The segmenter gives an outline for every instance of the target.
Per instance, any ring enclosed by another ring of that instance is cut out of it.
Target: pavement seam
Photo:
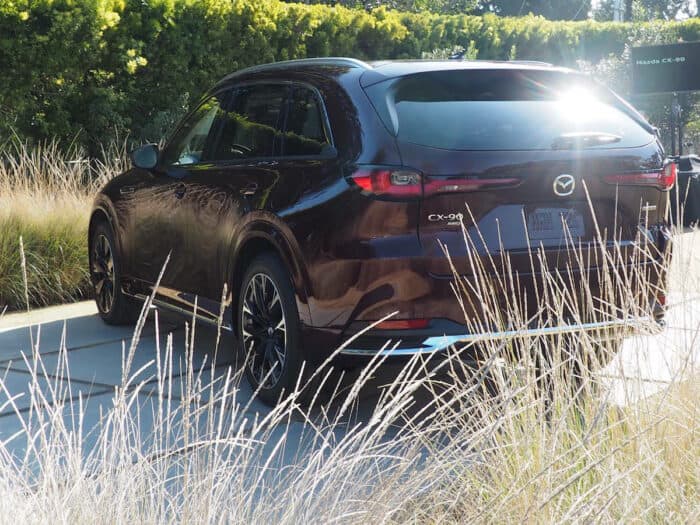
[[[116,343],[130,341],[128,338],[120,338],[118,339],[111,339],[87,344],[68,347],[65,350],[67,352],[78,350],[82,350]],[[64,349],[59,349],[46,352],[38,352],[41,357],[55,355],[61,353]],[[18,359],[23,359],[21,354],[9,358],[0,360],[0,366]],[[167,334],[178,332],[181,328],[176,328],[170,331],[167,331]],[[155,332],[152,334],[148,334],[147,337],[151,336],[155,337]]]
[[[44,374],[37,371],[37,377],[49,380],[67,381],[71,383],[76,383],[80,385],[91,386],[95,385],[104,388],[113,388],[120,385],[105,383],[70,377],[61,377],[55,374],[49,373]],[[6,368],[5,371],[15,372],[31,376],[33,377],[33,373],[28,370],[10,368]]]
[[[143,390],[138,393],[141,395],[158,395],[159,393],[156,388],[155,390],[150,389],[144,392]],[[154,379],[139,385],[143,387],[148,386],[156,385],[160,378],[154,378]],[[232,367],[232,364],[227,363],[223,363],[214,367],[215,370],[226,367]],[[181,372],[181,373],[168,377],[172,380],[182,378],[186,372]],[[211,370],[211,367],[207,366],[209,367],[199,369],[194,371],[194,374],[197,375],[200,371],[205,370]],[[172,395],[172,398],[176,398],[181,401],[185,401],[184,400],[181,394],[179,395]],[[202,400],[199,404],[201,406],[202,403],[208,403],[209,401]],[[209,388],[205,386],[205,390],[209,391]]]
[[[91,392],[83,397],[88,399],[94,397],[106,394],[122,386],[111,384],[57,376],[54,374],[44,374],[39,377],[49,380],[61,380],[85,386],[95,386],[101,389],[95,392]],[[157,390],[148,389],[144,391],[142,387],[149,387],[157,383],[159,379],[155,378],[151,380],[127,387],[126,393],[134,392],[139,387],[138,396],[153,397],[159,394]],[[0,413],[0,418],[6,417],[15,414],[27,412],[32,406],[5,413]],[[25,370],[18,370],[11,368],[5,370],[31,376],[32,372]],[[63,402],[71,404],[80,398],[79,394],[70,398],[62,399]],[[181,395],[171,394],[169,399],[183,402],[184,400]],[[183,377],[183,373],[170,376],[169,379],[174,380]],[[210,400],[203,400],[196,404],[200,406],[206,405]],[[231,364],[222,364],[215,367],[217,369],[229,366]],[[197,369],[196,373],[205,369]],[[162,395],[163,399],[168,399]]]
[[[91,393],[88,395],[81,395],[80,393],[74,396],[60,400],[67,405],[69,404],[71,405],[82,398],[88,400],[93,397],[95,397],[109,393],[113,389],[107,389]],[[12,416],[26,413],[32,410],[37,408],[36,405],[32,405],[19,409],[14,409],[5,413],[0,413],[0,419]],[[50,407],[54,407],[56,403],[48,403]]]

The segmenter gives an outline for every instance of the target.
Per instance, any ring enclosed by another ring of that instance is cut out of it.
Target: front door
[[[183,195],[175,213],[183,239],[184,250],[173,276],[178,299],[191,306],[196,298],[200,313],[218,316],[224,284],[228,279],[228,263],[237,229],[245,215],[253,210],[268,209],[270,196],[279,178],[277,171],[284,103],[289,87],[285,84],[254,84],[233,89],[218,112],[212,132],[212,139],[203,163],[191,167],[180,181]]]
[[[194,227],[192,209],[197,206],[196,196],[191,193],[192,182],[204,177],[215,167],[210,158],[219,114],[227,93],[218,93],[208,98],[184,120],[164,150],[157,168],[144,183],[134,187],[130,200],[140,205],[132,206],[136,211],[128,225],[130,244],[128,251],[132,273],[140,288],[146,291],[155,284],[166,260],[170,257],[160,283],[159,298],[170,303],[181,302],[178,292],[196,288],[198,276],[193,267],[193,248],[189,233]]]

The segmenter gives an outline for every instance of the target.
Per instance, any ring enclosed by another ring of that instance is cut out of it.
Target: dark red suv
[[[577,72],[543,64],[510,62],[424,61],[365,63],[345,57],[284,62],[250,68],[224,78],[180,124],[162,150],[151,144],[132,153],[134,168],[110,181],[97,197],[90,225],[90,267],[100,314],[108,324],[131,321],[139,305],[151,292],[169,255],[169,261],[156,292],[155,304],[191,315],[194,307],[200,320],[215,323],[223,311],[223,327],[236,332],[250,381],[270,403],[296,383],[303,360],[314,366],[350,337],[396,311],[395,315],[349,343],[341,353],[349,359],[376,355],[390,339],[398,344],[383,350],[393,356],[440,352],[456,342],[507,336],[474,300],[458,301],[453,290],[455,274],[468,282],[478,272],[508,275],[522,293],[524,311],[543,311],[536,284],[543,265],[577,279],[596,264],[592,255],[607,238],[623,250],[644,243],[654,248],[649,264],[666,250],[664,222],[668,191],[676,177],[651,126],[635,110],[610,91]],[[615,326],[627,320],[612,318],[574,326],[579,329]],[[574,327],[560,323],[546,328],[562,333]],[[593,281],[588,288],[594,300],[600,286]],[[577,265],[567,244],[576,246]],[[506,308],[506,296],[494,301]]]

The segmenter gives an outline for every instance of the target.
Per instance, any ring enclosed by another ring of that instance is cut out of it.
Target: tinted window
[[[610,92],[606,95],[583,76],[554,72],[499,70],[462,70],[423,73],[370,86],[367,91],[385,124],[396,133],[398,140],[437,148],[463,150],[536,150],[562,147],[574,135],[606,134],[609,142],[586,143],[587,147],[604,148],[641,146],[653,140],[653,136],[628,114]]]
[[[294,87],[289,104],[283,154],[287,156],[300,156],[317,155],[321,153],[324,147],[328,143],[323,124],[323,114],[318,100],[312,90],[302,87]]]
[[[206,100],[183,124],[172,138],[164,154],[163,162],[166,166],[173,165],[187,165],[209,160],[213,126],[220,108],[220,96],[216,95]]]
[[[236,89],[231,106],[223,108],[220,117],[221,124],[218,141],[213,156],[213,160],[233,160],[245,158],[254,158],[275,156],[277,145],[281,140],[280,122],[282,109],[288,88],[284,86],[270,85],[255,85]]]

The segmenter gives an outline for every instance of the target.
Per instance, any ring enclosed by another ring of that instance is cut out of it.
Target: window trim
[[[289,87],[278,82],[258,81],[260,82],[248,83],[246,82],[237,84],[228,88],[230,91],[231,102],[235,105],[239,92],[247,87],[254,86],[261,86],[284,87],[285,91],[282,98],[277,124],[281,133],[283,131],[286,121],[286,107],[289,96]],[[273,143],[273,154],[268,156],[248,157],[238,159],[218,160],[213,162],[218,164],[221,163],[228,164],[241,162],[245,164],[257,161],[258,162],[275,158],[279,155],[280,147],[276,137]],[[221,136],[219,135],[214,145],[215,148],[218,147]]]
[[[296,81],[287,81],[290,85],[289,92],[285,105],[285,117],[283,133],[286,135],[290,104],[293,100],[294,92],[295,88],[307,89],[312,95],[316,103],[319,110],[325,143],[334,148],[335,146],[332,134],[329,120],[324,101],[318,89],[314,86],[307,83]],[[324,159],[328,157],[320,153],[313,155],[282,155],[281,157],[285,159],[296,159],[305,160]]]
[[[314,86],[306,82],[293,80],[278,80],[274,79],[270,80],[251,80],[233,84],[223,90],[229,90],[233,93],[238,89],[249,86],[262,85],[277,85],[286,86],[288,89],[284,102],[284,106],[283,110],[284,114],[282,132],[286,133],[287,125],[288,107],[293,87],[302,87],[310,90],[319,105],[323,129],[327,142],[331,147],[336,148],[328,115],[325,103],[319,90]],[[299,161],[306,160],[325,160],[330,159],[328,155],[319,154],[315,155],[281,155],[262,157],[251,157],[243,159],[239,159],[223,161],[212,161],[211,163],[218,166],[223,165],[235,165],[259,163],[266,161],[274,161],[278,162],[295,160]]]
[[[157,170],[165,172],[173,168],[178,168],[187,169],[191,166],[199,166],[205,164],[213,164],[209,161],[202,161],[195,163],[184,165],[178,165],[172,164],[167,166],[163,164],[163,160],[168,149],[173,145],[173,141],[178,135],[184,126],[194,114],[198,112],[203,105],[213,98],[222,94],[224,95],[220,104],[228,102],[228,97],[232,96],[229,88],[220,88],[213,92],[207,94],[202,97],[194,108],[186,113],[180,120],[166,141],[161,151],[158,159]],[[214,130],[218,135],[218,131],[216,128],[220,126],[220,123],[216,117],[209,132],[210,134]],[[217,135],[214,141],[219,140]]]
[[[189,118],[201,108],[209,99],[218,95],[225,94],[222,103],[230,103],[238,90],[249,86],[266,85],[274,85],[288,87],[283,103],[283,113],[282,132],[286,133],[287,125],[288,107],[294,87],[302,87],[311,91],[320,109],[323,131],[329,146],[336,148],[325,102],[317,87],[304,81],[276,80],[264,80],[249,80],[222,87],[202,97],[196,107],[188,112],[180,121],[164,145],[159,160],[158,169],[165,172],[174,167],[187,170],[191,167],[207,165],[213,168],[242,166],[249,165],[253,166],[265,162],[275,162],[329,160],[335,158],[324,154],[310,155],[280,155],[281,148],[276,148],[275,155],[271,156],[224,160],[209,160],[183,166],[163,166],[161,162],[166,150],[172,145],[172,141],[178,134]],[[215,129],[217,135],[211,147],[215,149],[220,139],[220,129]],[[215,126],[220,127],[220,122],[214,122]]]

